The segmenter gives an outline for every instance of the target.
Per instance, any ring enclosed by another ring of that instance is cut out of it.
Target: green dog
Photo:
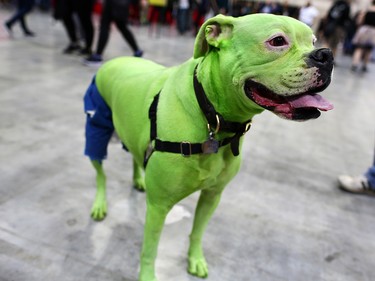
[[[219,16],[209,19],[201,28],[196,40],[193,58],[179,66],[168,68],[143,59],[126,57],[112,60],[101,67],[85,96],[85,109],[87,113],[86,134],[86,152],[97,172],[97,191],[91,214],[94,220],[103,220],[107,211],[105,184],[106,179],[102,164],[110,137],[115,129],[126,149],[132,153],[134,160],[134,185],[139,189],[146,190],[147,210],[139,281],[156,281],[155,264],[159,239],[166,216],[175,204],[196,191],[201,191],[195,215],[188,254],[188,272],[203,278],[209,274],[201,243],[206,226],[219,202],[223,189],[240,169],[242,136],[249,130],[253,116],[267,109],[285,119],[302,121],[319,117],[321,111],[328,111],[334,107],[317,93],[322,91],[330,84],[333,65],[333,58],[330,49],[314,49],[315,38],[310,28],[298,21],[288,17],[263,14],[256,14],[238,18]]]

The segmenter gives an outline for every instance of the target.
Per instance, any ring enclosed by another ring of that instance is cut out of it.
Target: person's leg
[[[150,5],[148,11],[149,30],[149,36],[151,36],[154,32],[156,28],[157,20],[157,8],[154,6]]]
[[[180,34],[182,35],[187,31],[188,27],[187,28],[188,22],[188,18],[189,10],[187,9],[183,9],[179,8],[177,14],[177,27]]]
[[[188,29],[188,20],[189,10],[187,9],[182,9],[182,15],[181,13],[182,21],[181,19],[182,23],[181,21],[182,27],[182,33],[185,33]]]
[[[16,22],[18,21],[23,17],[27,10],[26,11],[27,4],[27,0],[19,0],[17,5],[17,9],[14,15],[7,21],[6,22],[6,27],[7,25],[8,29],[11,29],[12,25]]]
[[[100,23],[99,34],[98,42],[97,43],[96,52],[88,57],[83,62],[86,66],[90,66],[97,67],[101,65],[103,60],[102,55],[107,44],[109,37],[110,28],[111,22],[111,12],[109,7],[108,6],[104,6],[104,8],[102,12]]]
[[[176,17],[177,22],[177,26],[178,32],[182,35],[184,33],[183,26],[183,9],[179,8],[178,7],[177,14],[177,19]]]
[[[76,25],[73,18],[73,13],[74,13],[72,1],[60,0],[64,1],[62,5],[62,21],[69,39],[70,41],[69,45],[63,50],[63,53],[68,54],[70,54],[76,51],[79,51],[81,48],[78,41]]]
[[[361,61],[363,53],[363,49],[362,48],[357,46],[354,52],[352,60],[352,65],[351,67],[352,71],[356,71]]]
[[[68,36],[71,43],[75,43],[78,44],[78,42],[75,25],[73,19],[72,15],[71,14],[69,15],[65,15],[62,20]]]
[[[374,190],[375,190],[375,150],[374,152],[374,156],[373,163],[372,167],[369,168],[365,175],[369,183],[370,187]]]
[[[333,33],[329,39],[328,38],[328,43],[329,47],[331,50],[333,54],[334,58],[336,58],[337,51],[337,47],[339,42],[339,36],[335,31],[334,35]]]
[[[182,32],[184,33],[189,30],[189,16],[190,12],[189,9],[183,9],[182,12]]]
[[[123,20],[116,20],[115,23],[117,27],[121,33],[123,37],[128,43],[132,49],[135,54],[138,50],[139,52],[139,48],[136,41],[134,36],[132,32],[128,29],[127,24],[127,22]]]
[[[368,170],[365,175],[369,183],[370,187],[374,190],[375,190],[375,162],[374,165],[368,169]]]
[[[94,36],[94,29],[92,21],[92,13],[94,1],[90,0],[81,1],[83,0],[76,2],[76,8],[80,23],[82,27],[84,33],[85,39],[85,48],[82,50],[84,54],[90,54],[91,52],[92,45]]]
[[[34,5],[34,0],[22,0],[23,4],[23,8],[22,9],[23,14],[20,18],[20,21],[21,27],[23,31],[26,36],[34,36],[35,34],[31,31],[29,29],[27,25],[25,17],[32,9]]]
[[[363,55],[362,61],[363,61],[362,71],[366,72],[367,70],[367,66],[370,61],[372,52],[372,48],[370,47],[369,47],[365,49]]]
[[[96,50],[96,54],[102,55],[107,44],[109,37],[110,27],[111,23],[110,10],[108,9],[104,9],[101,18],[99,32],[99,37]]]

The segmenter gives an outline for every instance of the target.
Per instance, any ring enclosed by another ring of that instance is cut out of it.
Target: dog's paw
[[[133,184],[134,188],[138,190],[139,191],[144,192],[146,190],[144,177],[141,177],[137,179],[134,179],[134,183]]]
[[[154,270],[150,271],[152,272],[148,271],[141,271],[139,278],[139,281],[158,281],[156,277],[155,278]]]
[[[141,281],[159,281],[154,277],[151,279],[142,279],[142,278],[138,280]]]
[[[193,275],[202,278],[207,278],[208,274],[208,266],[206,260],[203,258],[195,259],[197,258],[191,258],[190,256],[189,261],[188,272]]]
[[[91,216],[94,220],[99,221],[103,220],[105,217],[107,213],[107,205],[106,201],[95,201],[92,207],[91,212]]]

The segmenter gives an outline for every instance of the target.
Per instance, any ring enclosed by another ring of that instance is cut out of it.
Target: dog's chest
[[[221,148],[217,154],[205,155],[200,156],[197,162],[198,174],[198,178],[201,182],[203,188],[212,188],[216,186],[220,188],[227,184],[237,173],[239,169],[240,165],[240,157],[234,157],[229,147]]]

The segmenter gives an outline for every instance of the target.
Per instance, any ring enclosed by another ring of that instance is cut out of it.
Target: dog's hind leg
[[[105,218],[107,211],[106,190],[106,177],[105,173],[103,169],[102,161],[96,160],[92,160],[91,162],[94,167],[96,171],[96,181],[97,189],[95,198],[91,211],[91,217],[95,220],[102,220]]]
[[[144,191],[145,189],[145,182],[143,168],[142,166],[138,165],[134,158],[133,159],[133,185],[136,189],[140,191]]]
[[[208,268],[207,263],[204,256],[202,246],[202,237],[208,223],[220,200],[221,196],[221,191],[213,190],[202,190],[200,196],[197,206],[192,231],[190,235],[190,244],[188,254],[188,272],[193,275],[203,278],[208,277]]]

